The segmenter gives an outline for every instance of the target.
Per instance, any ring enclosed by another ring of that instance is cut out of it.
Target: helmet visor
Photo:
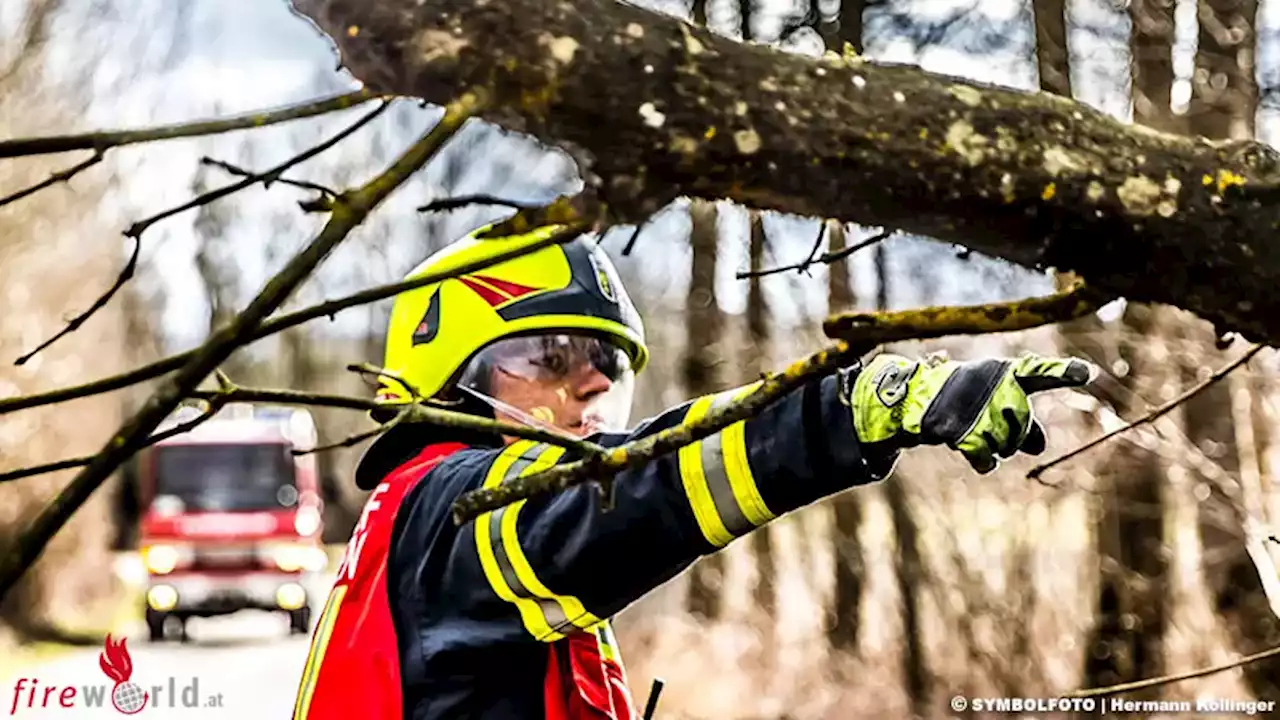
[[[629,355],[614,343],[596,337],[560,333],[506,338],[489,345],[471,360],[459,381],[459,385],[485,400],[501,415],[514,415],[516,420],[526,420],[530,416],[545,424],[579,435],[625,429],[629,420],[634,381]],[[521,413],[509,412],[513,407]]]

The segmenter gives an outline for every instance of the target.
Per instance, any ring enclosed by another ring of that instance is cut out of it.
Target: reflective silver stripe
[[[728,532],[736,537],[751,531],[755,527],[745,516],[734,495],[725,465],[722,444],[723,432],[718,432],[701,441],[699,450],[702,467],[708,490],[721,521]],[[715,412],[732,401],[733,395],[730,391],[716,397],[709,408],[708,413]]]
[[[526,588],[519,578],[507,554],[501,531],[502,520],[506,511],[512,507],[508,505],[493,511],[489,518],[490,541],[496,562],[504,579],[514,595],[532,600],[540,607],[548,625],[556,632],[570,624],[560,604],[553,599],[537,597]],[[545,452],[551,447],[548,443],[538,443],[522,453],[509,467],[504,474],[501,482],[506,483],[517,477],[526,470]]]

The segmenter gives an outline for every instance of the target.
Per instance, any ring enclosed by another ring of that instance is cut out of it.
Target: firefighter
[[[1041,453],[1046,441],[1026,396],[1039,390],[1086,385],[1094,375],[1094,366],[1079,360],[1028,356],[957,362],[882,354],[784,395],[757,416],[617,477],[614,509],[603,511],[590,484],[516,503],[458,527],[450,516],[451,503],[464,493],[574,460],[576,454],[558,446],[419,424],[398,424],[367,449],[356,470],[357,485],[370,493],[316,628],[295,706],[294,720],[593,719],[629,720],[639,717],[608,619],[697,560],[786,513],[850,488],[881,480],[890,473],[901,450],[918,445],[948,445],[984,474],[1015,452]],[[409,390],[468,412],[506,421],[547,426],[611,447],[669,428],[752,391],[755,384],[692,400],[626,430],[634,380],[650,359],[640,318],[606,255],[590,241],[579,238],[397,296],[390,316],[384,366],[406,382],[384,381],[378,395],[389,411],[414,399]],[[543,240],[558,228],[547,227],[523,236],[482,239],[475,233],[435,254],[409,275],[436,272]]]

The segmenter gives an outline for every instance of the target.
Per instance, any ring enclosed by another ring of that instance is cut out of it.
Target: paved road
[[[190,643],[149,644],[144,626],[131,631],[127,645],[134,664],[133,680],[153,695],[144,709],[135,716],[181,720],[288,720],[308,648],[309,637],[289,635],[287,619],[283,614],[243,613],[232,617],[189,620]],[[126,717],[112,708],[109,694],[113,683],[98,666],[99,649],[74,650],[0,681],[0,718],[11,716],[25,720],[119,718]],[[105,704],[94,708],[84,707],[85,686],[105,688]],[[76,688],[73,708],[58,707],[59,694],[68,686]],[[329,586],[327,576],[314,582],[319,591],[316,614]],[[40,708],[47,687],[54,686],[47,708]],[[33,680],[38,682],[33,708],[28,708]],[[20,678],[25,678],[22,692],[15,694]],[[218,697],[222,707],[208,707]],[[171,702],[170,677],[175,696]],[[198,702],[200,707],[186,706]]]

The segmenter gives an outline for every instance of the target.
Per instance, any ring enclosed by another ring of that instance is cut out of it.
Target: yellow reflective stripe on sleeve
[[[733,539],[725,527],[718,513],[705,478],[701,455],[702,443],[697,442],[680,448],[677,452],[679,470],[683,486],[698,525],[705,538],[713,545],[717,547],[723,546]],[[710,407],[714,397],[708,396],[696,400],[688,410],[684,419],[684,423],[692,423],[704,416]]]
[[[526,629],[539,641],[555,641],[564,637],[561,631],[572,626],[586,627],[599,622],[575,597],[554,594],[537,578],[520,545],[517,532],[518,512],[527,499],[479,516],[474,523],[478,553],[487,579],[499,597],[516,605]],[[489,487],[551,467],[563,454],[565,449],[542,443],[520,441],[508,447],[493,463],[483,486]]]
[[[696,519],[705,538],[716,547],[727,545],[731,540],[773,519],[774,515],[763,501],[747,460],[745,437],[745,422],[740,421],[720,432],[680,449],[678,455],[681,478]],[[690,408],[684,422],[695,421],[711,411],[753,392],[759,383],[699,399]]]
[[[310,647],[295,702],[293,720],[306,720],[318,677],[320,668],[338,616],[338,612],[348,587],[343,585],[333,588],[318,622]]]
[[[736,500],[747,520],[756,528],[776,518],[766,505],[760,493],[748,461],[745,434],[745,422],[738,422],[725,429],[722,434],[723,463]],[[734,400],[739,400],[754,391],[760,383],[756,383],[742,389],[734,395]]]

